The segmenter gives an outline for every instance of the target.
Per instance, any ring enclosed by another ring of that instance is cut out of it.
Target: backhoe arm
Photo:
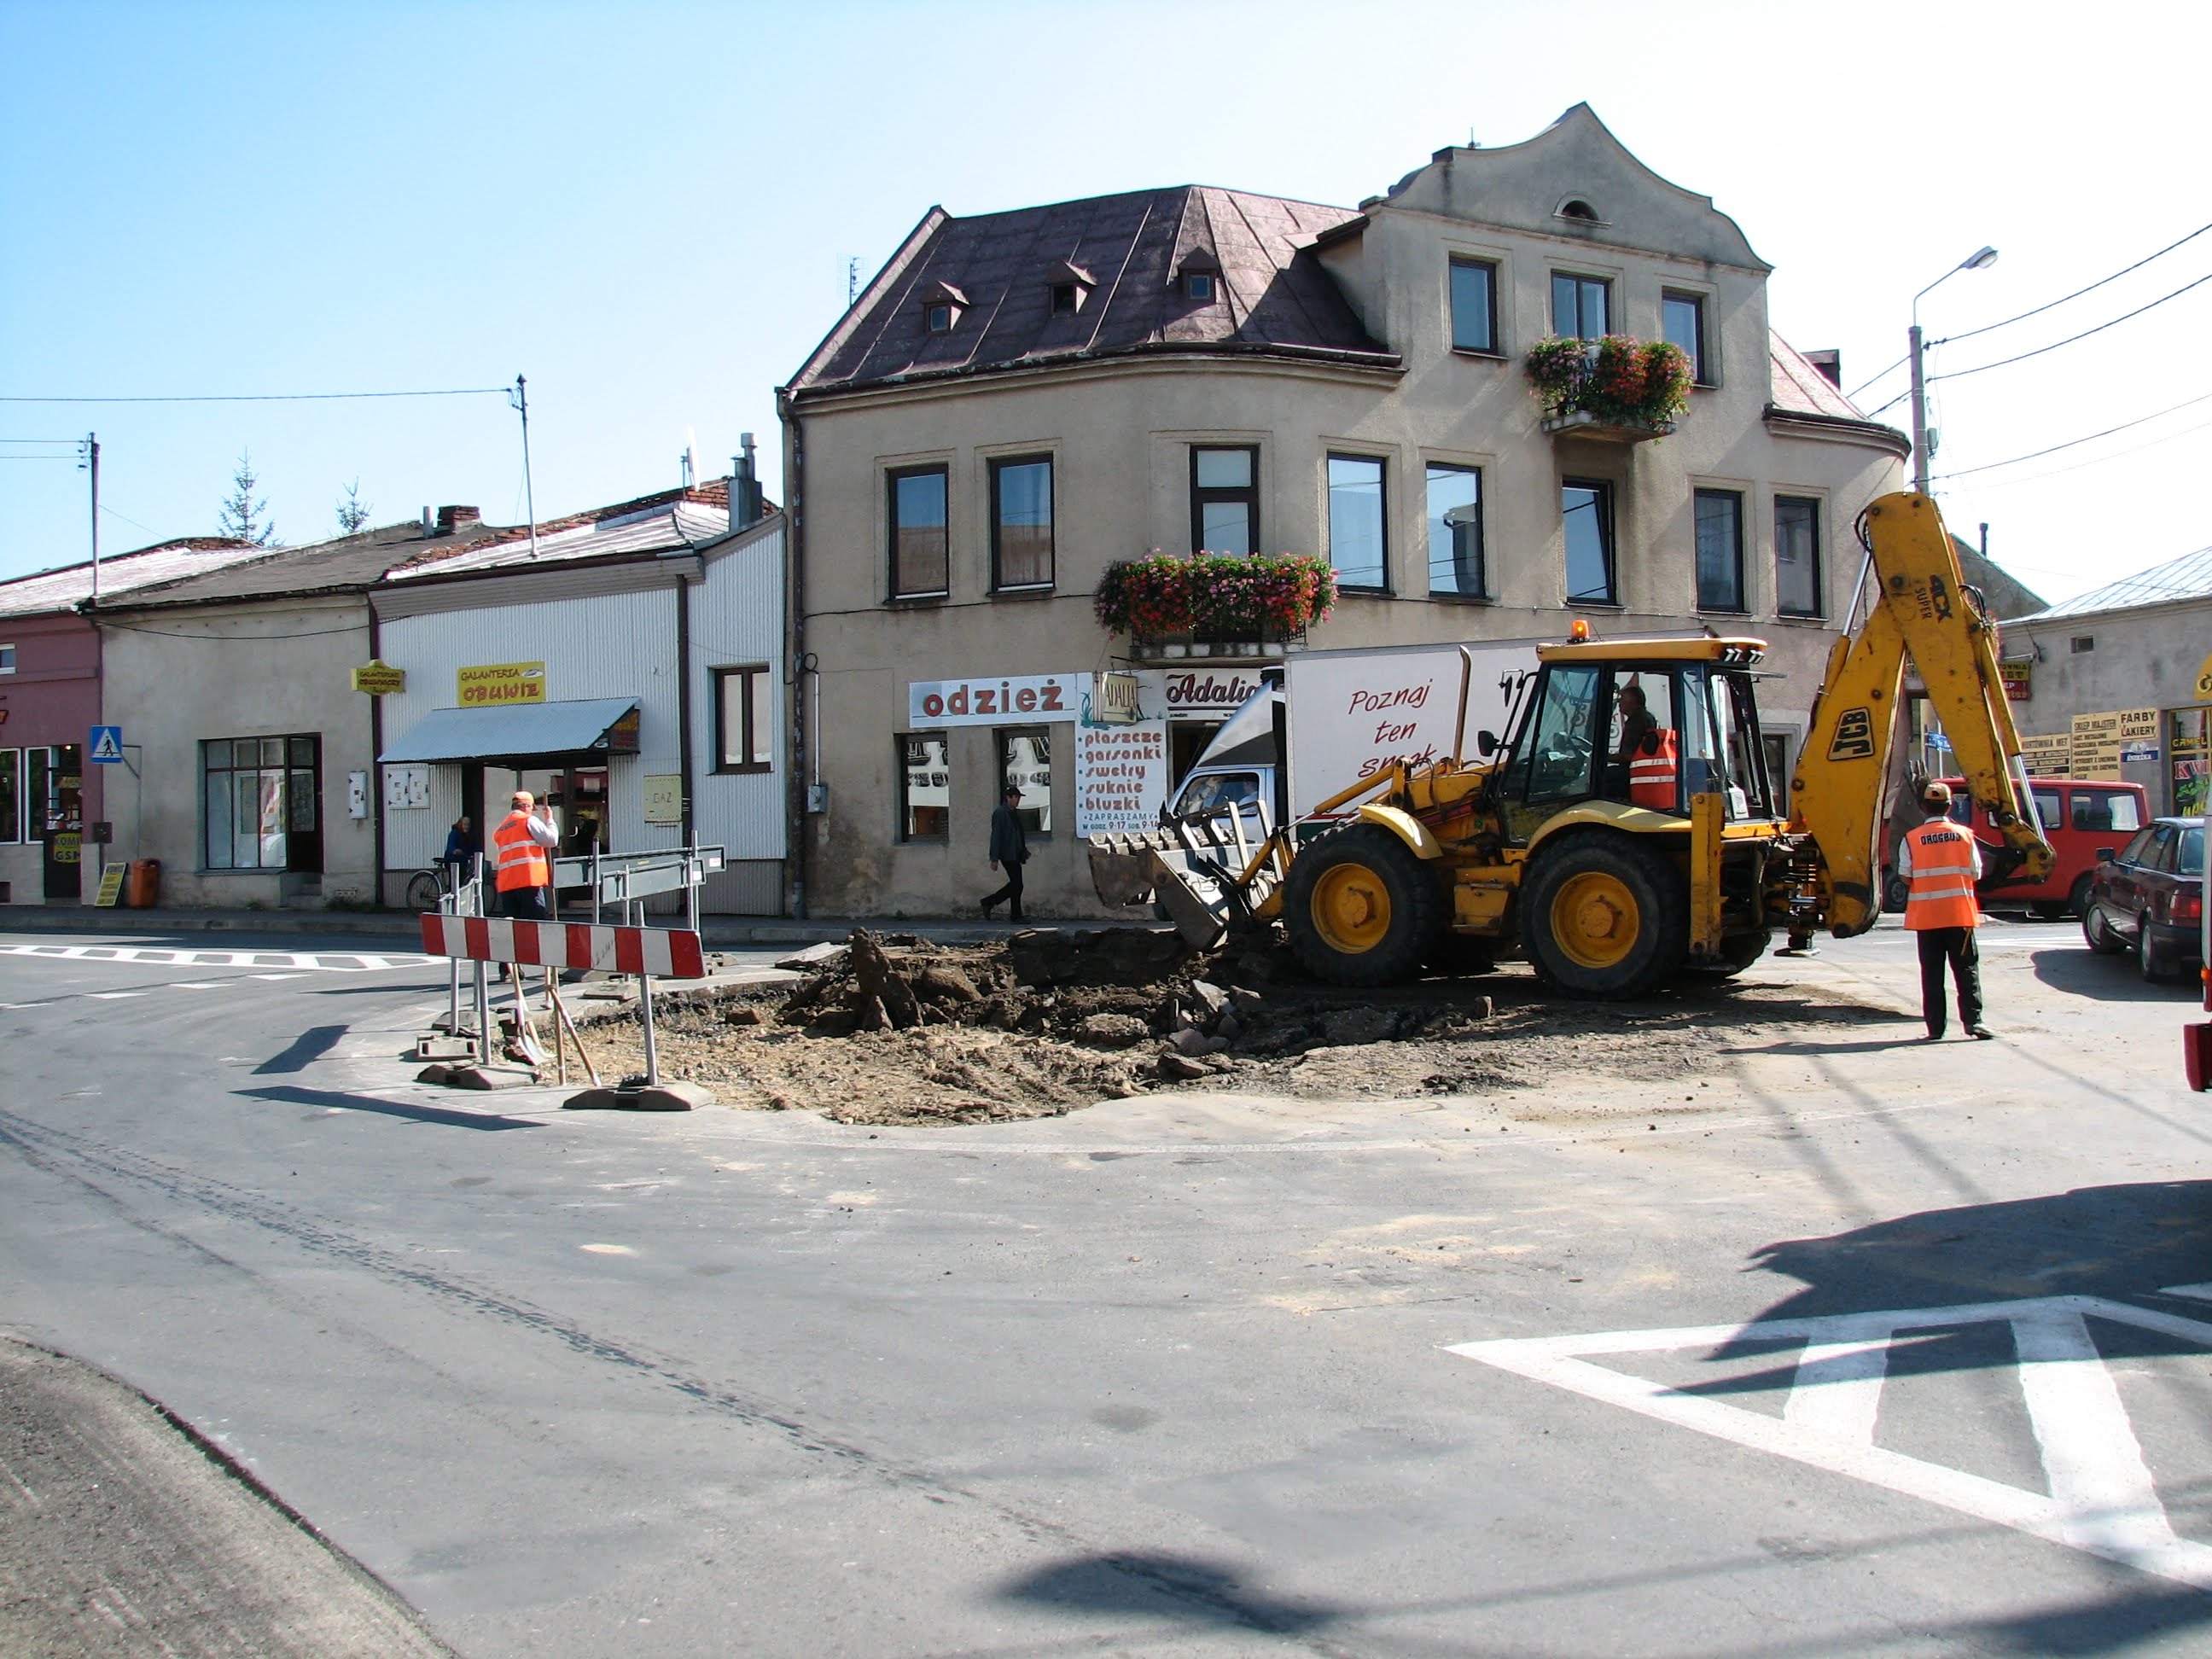
[[[1906,653],[1917,667],[1969,791],[2003,838],[1994,873],[2040,878],[2051,867],[2052,851],[2022,805],[2027,796],[2020,744],[1996,664],[1996,630],[1965,587],[1954,546],[1931,499],[1902,491],[1881,497],[1866,510],[1869,544],[1879,589],[1864,628],[1832,650],[1793,790],[1794,818],[1814,839],[1823,870],[1827,925],[1840,938],[1865,931],[1879,914],[1878,886],[1886,787],[1890,774]]]

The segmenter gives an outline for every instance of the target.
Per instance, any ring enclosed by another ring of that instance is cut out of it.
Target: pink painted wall
[[[0,617],[0,643],[15,646],[15,672],[0,675],[0,708],[7,712],[0,725],[0,748],[23,749],[64,743],[86,744],[90,726],[101,721],[100,635],[88,621],[71,612],[52,612],[26,617]],[[108,768],[86,764],[83,803],[87,823],[102,816],[102,784]],[[131,740],[125,720],[125,742]]]

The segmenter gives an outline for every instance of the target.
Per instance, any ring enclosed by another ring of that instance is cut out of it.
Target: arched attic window
[[[1206,304],[1214,302],[1218,297],[1222,267],[1215,255],[1203,249],[1192,249],[1178,265],[1176,276],[1176,287],[1181,297],[1194,303]]]
[[[956,327],[968,301],[963,292],[945,282],[936,281],[926,286],[920,295],[927,331],[933,333],[948,333]]]
[[[1554,211],[1554,216],[1575,223],[1589,225],[1602,225],[1606,222],[1588,199],[1581,195],[1570,195],[1561,200]]]
[[[1063,259],[1046,273],[1050,299],[1050,310],[1053,314],[1072,314],[1082,309],[1097,284],[1095,276],[1088,270]]]

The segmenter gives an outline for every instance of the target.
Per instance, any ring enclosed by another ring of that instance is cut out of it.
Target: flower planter
[[[1588,409],[1549,412],[1540,420],[1541,429],[1549,435],[1574,435],[1611,441],[1638,442],[1668,435],[1676,428],[1674,421],[1643,422],[1604,417]]]
[[[1688,356],[1668,341],[1642,342],[1627,336],[1610,335],[1594,342],[1553,337],[1537,342],[1523,362],[1530,386],[1543,400],[1542,429],[1547,434],[1636,442],[1666,436],[1686,406],[1693,376]]]
[[[1234,655],[1245,644],[1257,655],[1262,643],[1301,635],[1310,623],[1325,618],[1336,599],[1335,574],[1327,560],[1317,556],[1195,554],[1185,558],[1155,552],[1146,558],[1117,562],[1106,568],[1093,601],[1098,623],[1112,633],[1127,633],[1141,645],[1149,641],[1166,654],[1170,645],[1188,641],[1190,655]]]

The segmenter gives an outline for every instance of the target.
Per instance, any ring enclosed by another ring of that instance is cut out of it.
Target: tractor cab
[[[1540,666],[1521,706],[1519,724],[1498,761],[1492,786],[1507,844],[1528,847],[1559,813],[1581,806],[1595,809],[1577,817],[1611,818],[1625,829],[1648,832],[1668,828],[1661,819],[1688,820],[1690,799],[1706,793],[1720,797],[1726,823],[1773,818],[1775,797],[1761,748],[1752,670],[1764,651],[1760,641],[1745,639],[1577,641],[1539,648]]]

